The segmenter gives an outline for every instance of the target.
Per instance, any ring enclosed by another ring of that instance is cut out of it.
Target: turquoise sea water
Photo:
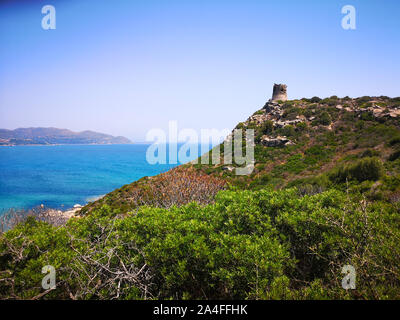
[[[149,145],[60,145],[58,146],[28,146],[0,147],[0,212],[10,208],[30,208],[41,204],[53,208],[69,208],[76,204],[84,204],[96,197],[103,195],[115,189],[139,179],[144,176],[152,176],[168,170],[176,165],[149,165],[146,160],[146,151]]]

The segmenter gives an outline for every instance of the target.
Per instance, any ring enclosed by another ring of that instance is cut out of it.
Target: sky
[[[140,0],[0,0],[0,128],[13,129],[20,127],[51,127],[66,128],[76,131],[90,130],[127,137],[136,142],[143,142],[149,129],[160,128],[167,130],[169,121],[177,120],[179,129],[231,129],[262,107],[271,96],[274,83],[287,83],[289,99],[317,96],[400,96],[400,0],[323,0],[274,0]],[[356,10],[356,30],[342,29],[342,8],[346,5],[353,5]],[[43,5],[53,5],[56,10],[56,30],[42,29]]]

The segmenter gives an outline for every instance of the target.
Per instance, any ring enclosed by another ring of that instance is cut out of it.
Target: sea
[[[135,181],[145,176],[153,176],[169,170],[179,164],[149,164],[146,158],[146,152],[149,146],[144,144],[133,144],[129,145],[62,145],[40,146],[6,146],[0,147],[0,215],[11,208],[18,209],[29,209],[43,204],[47,207],[61,210],[70,208],[77,204],[84,205],[124,185]]]

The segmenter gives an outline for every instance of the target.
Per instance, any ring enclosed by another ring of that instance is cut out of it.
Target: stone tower
[[[280,100],[283,101],[287,101],[287,85],[283,84],[274,84],[273,90],[272,101],[276,101]]]

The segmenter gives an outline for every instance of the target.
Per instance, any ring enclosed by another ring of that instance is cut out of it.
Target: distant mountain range
[[[19,128],[14,130],[0,129],[0,145],[45,145],[68,144],[130,144],[133,142],[124,137],[120,136],[115,137],[110,135],[91,131],[74,132],[66,129],[50,128],[42,128]]]

